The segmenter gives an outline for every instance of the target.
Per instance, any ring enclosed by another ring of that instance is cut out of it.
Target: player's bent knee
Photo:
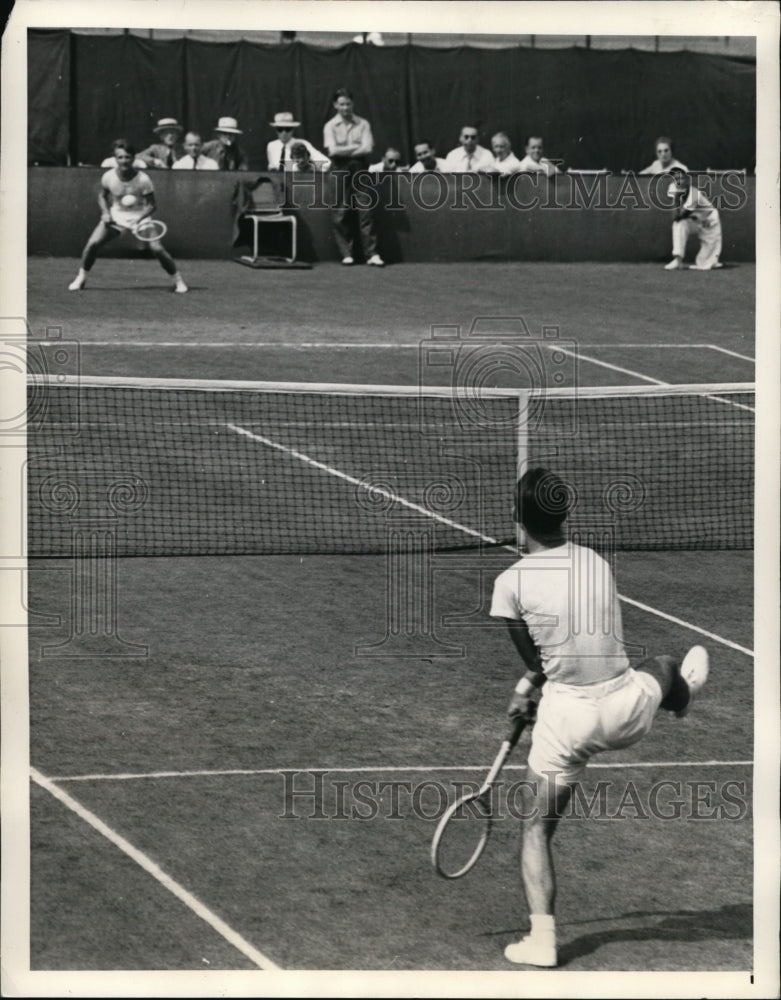
[[[666,655],[653,656],[643,661],[635,668],[637,672],[647,673],[655,679],[660,687],[663,699],[669,693],[674,684],[677,673],[677,662],[673,657]]]

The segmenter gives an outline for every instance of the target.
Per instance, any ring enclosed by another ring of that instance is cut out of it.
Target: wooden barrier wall
[[[375,188],[367,177],[366,196],[375,198],[379,250],[388,263],[435,261],[501,260],[602,261],[654,261],[669,258],[671,248],[671,212],[666,194],[669,180],[629,175],[561,175],[552,181],[527,174],[508,178],[482,175],[398,175],[385,175]],[[248,225],[242,225],[243,243],[236,243],[236,204],[241,185],[265,175],[224,172],[152,172],[159,215],[170,227],[164,243],[176,258],[230,258],[247,252]],[[77,257],[99,217],[96,198],[102,169],[41,167],[28,169],[28,253]],[[300,256],[314,262],[339,259],[331,228],[334,178],[328,175],[288,175],[285,198],[299,220]],[[755,260],[755,179],[737,174],[697,177],[698,186],[719,206],[724,239],[723,258],[728,261]],[[138,253],[133,240],[121,239],[106,249],[106,256],[130,256]]]

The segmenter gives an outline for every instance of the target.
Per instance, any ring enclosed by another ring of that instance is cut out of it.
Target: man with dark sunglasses
[[[401,164],[401,155],[398,149],[389,146],[384,155],[382,160],[369,166],[369,173],[399,172],[405,169]]]
[[[306,140],[295,136],[295,130],[300,124],[294,117],[292,113],[287,111],[276,113],[273,120],[270,124],[277,134],[277,138],[268,143],[267,148],[268,171],[292,169],[293,165],[291,153],[293,144],[298,143],[303,144],[309,152],[309,158],[317,170],[327,170],[331,163],[329,158]]]

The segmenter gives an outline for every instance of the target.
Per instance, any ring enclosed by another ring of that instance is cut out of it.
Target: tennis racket
[[[167,225],[160,220],[149,217],[143,220],[134,227],[132,231],[135,237],[144,242],[152,242],[162,239],[167,232]]]
[[[518,718],[513,722],[480,789],[461,797],[448,808],[440,820],[431,845],[431,861],[438,874],[445,878],[452,879],[460,878],[472,869],[482,854],[489,837],[493,820],[491,798],[492,787],[526,725],[526,720]]]

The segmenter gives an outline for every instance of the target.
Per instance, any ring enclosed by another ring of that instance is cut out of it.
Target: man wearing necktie
[[[184,150],[181,140],[183,129],[176,118],[160,118],[157,124],[153,130],[157,137],[157,141],[138,154],[139,159],[145,163],[146,168],[171,169],[176,160],[183,156]]]
[[[473,126],[463,126],[459,138],[459,146],[449,152],[442,169],[449,172],[494,172],[495,168],[493,155],[490,151],[478,144],[478,130]]]
[[[201,154],[202,144],[202,138],[198,133],[188,132],[185,137],[184,146],[187,154],[175,162],[172,169],[177,170],[190,169],[197,170],[218,170],[219,166],[217,162]]]
[[[273,121],[269,123],[275,130],[278,137],[267,144],[267,159],[269,171],[283,171],[292,169],[291,147],[295,142],[303,143],[309,152],[309,156],[316,169],[325,170],[330,166],[330,159],[312,145],[307,140],[296,137],[294,133],[300,122],[296,120],[290,111],[275,113]]]

